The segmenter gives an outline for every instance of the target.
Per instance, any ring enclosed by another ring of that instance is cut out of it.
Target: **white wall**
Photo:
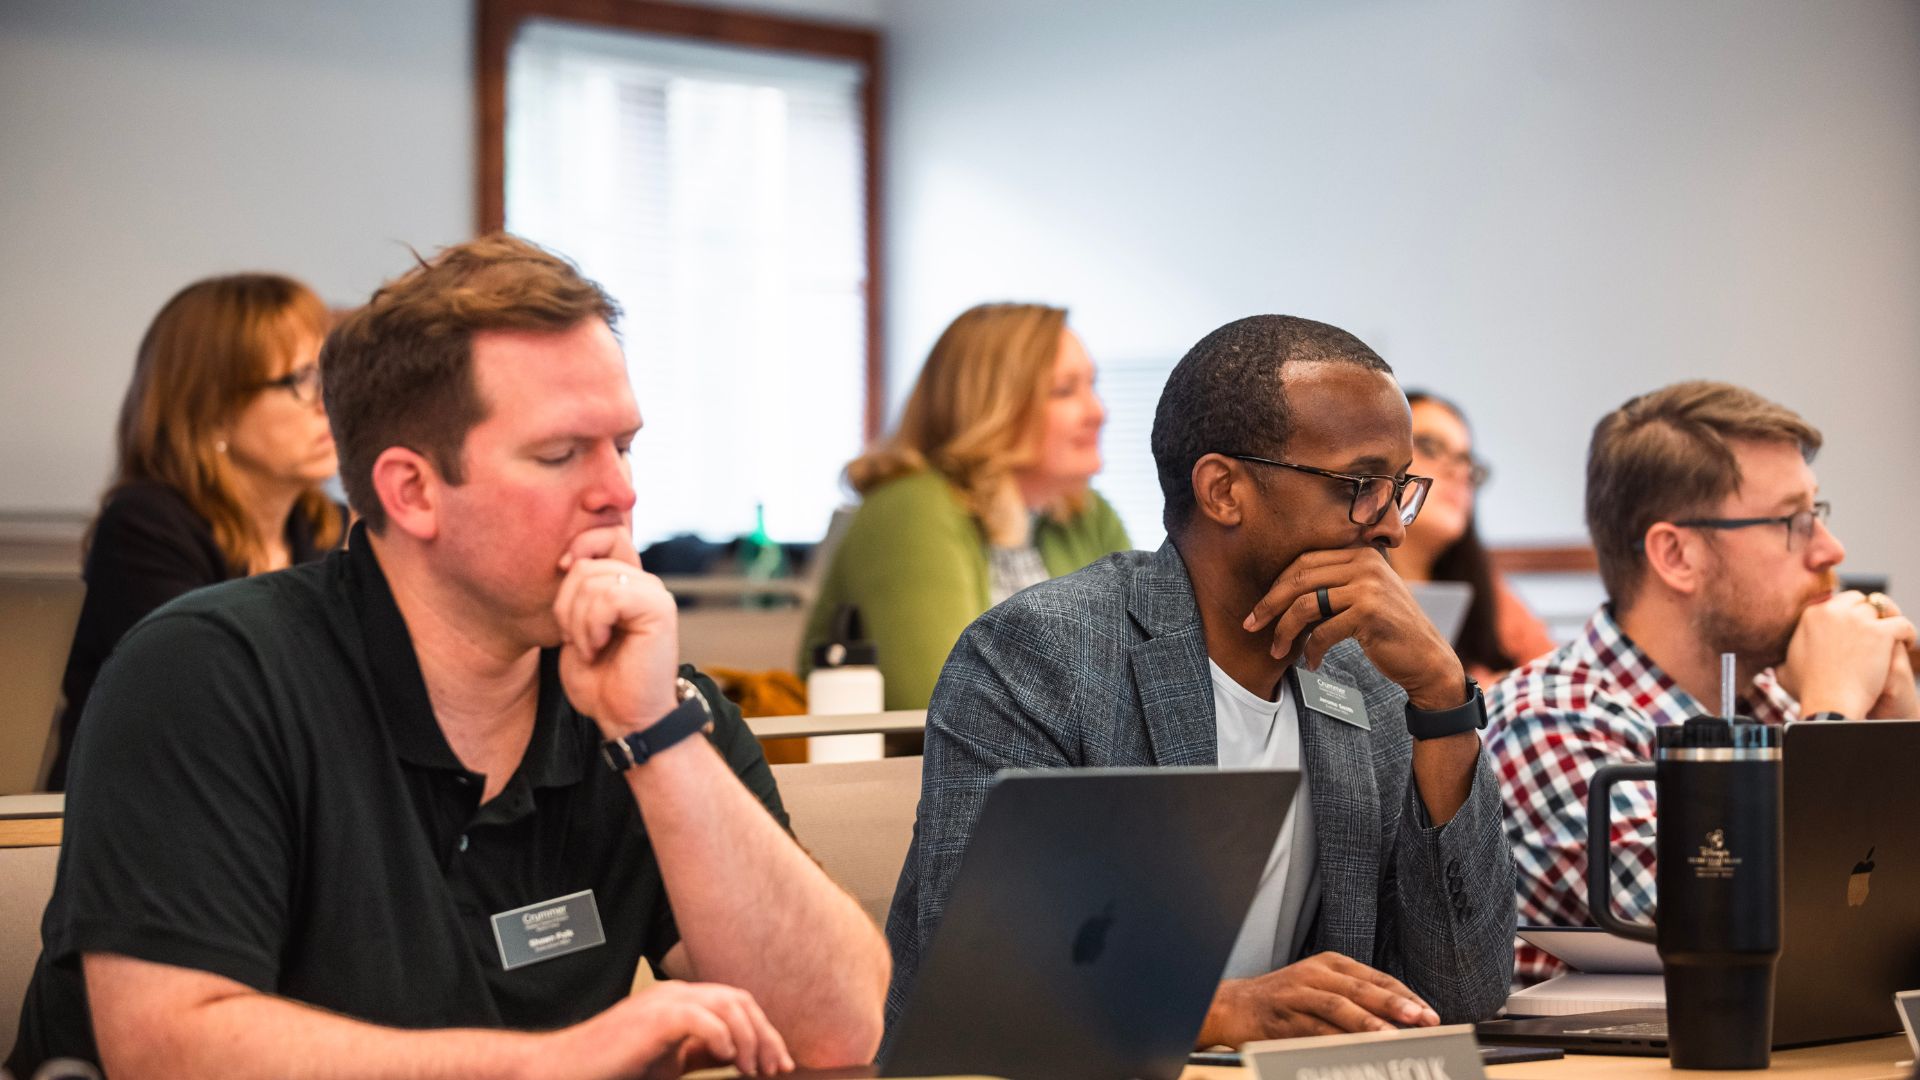
[[[269,0],[87,0],[10,0],[0,8],[0,331],[0,509],[80,509],[93,505],[110,467],[111,427],[143,328],[169,295],[196,277],[269,268],[304,278],[332,304],[361,302],[378,282],[408,264],[407,243],[427,249],[468,236],[473,216],[471,33],[467,0]]]
[[[1495,540],[1580,538],[1584,443],[1598,415],[1633,394],[1688,375],[1737,379],[1800,409],[1830,436],[1819,466],[1854,568],[1893,571],[1912,605],[1920,592],[1920,104],[1920,4],[1783,0],[1607,0],[1545,4],[1524,0],[1032,4],[1019,0],[898,4],[889,9],[889,343],[899,395],[945,320],[982,298],[1033,298],[1065,303],[1098,361],[1172,360],[1218,323],[1271,310],[1325,319],[1358,333],[1415,382],[1461,399],[1498,474],[1483,503],[1485,529]],[[1108,444],[1111,465],[1145,449]]]
[[[469,237],[474,223],[473,0],[0,0],[0,513],[91,509],[110,470],[111,427],[141,332],[167,296],[199,276],[253,269],[284,271],[308,281],[332,304],[355,304],[409,263],[408,243],[424,251]],[[741,0],[725,5],[858,24],[878,21],[881,0]]]
[[[1029,4],[1014,0],[739,0],[738,6],[886,27],[888,43],[889,350],[897,396],[947,317],[988,296],[1065,301],[1099,359],[1170,361],[1220,321],[1258,311],[1285,310],[1342,323],[1378,347],[1407,378],[1462,397],[1498,470],[1483,516],[1496,539],[1577,537],[1583,444],[1594,417],[1629,394],[1689,374],[1737,378],[1800,408],[1831,435],[1821,466],[1856,567],[1888,570],[1920,589],[1920,485],[1911,479],[1920,441],[1920,4],[1793,0],[1501,0]],[[111,422],[141,329],[164,298],[193,277],[252,267],[286,269],[347,304],[407,263],[403,242],[426,249],[467,236],[472,224],[472,50],[469,0],[7,0],[0,20],[0,511],[88,508],[107,472]]]

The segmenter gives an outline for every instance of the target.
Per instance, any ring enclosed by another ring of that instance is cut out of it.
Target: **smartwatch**
[[[618,774],[642,764],[692,735],[710,728],[713,718],[709,705],[696,686],[684,677],[676,678],[676,694],[679,704],[663,718],[645,729],[602,743],[601,753],[609,768]]]
[[[1478,683],[1469,675],[1465,680],[1468,695],[1466,701],[1460,705],[1446,710],[1430,711],[1418,709],[1409,703],[1405,711],[1406,726],[1413,738],[1421,741],[1446,737],[1468,731],[1483,729],[1488,722],[1484,697]]]

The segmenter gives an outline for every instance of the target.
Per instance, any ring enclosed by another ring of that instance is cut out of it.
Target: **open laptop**
[[[1920,784],[1914,783],[1913,764],[1920,761],[1920,720],[1791,723],[1784,734],[1783,851],[1785,870],[1783,948],[1776,972],[1773,1047],[1780,1048],[1899,1032],[1900,1020],[1891,1004],[1895,992],[1920,988]],[[1664,1055],[1667,1051],[1664,1010],[1630,1010],[1483,1023],[1477,1032],[1481,1042],[1554,1046],[1597,1053]]]
[[[1012,771],[1002,774],[987,797],[945,909],[878,1067],[869,1076],[979,1075],[1057,1080],[1123,1077],[1174,1080],[1182,1071],[1300,780],[1295,771],[1170,768]]]

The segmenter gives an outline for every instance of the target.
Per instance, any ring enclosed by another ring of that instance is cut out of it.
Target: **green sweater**
[[[886,709],[926,709],[943,663],[962,630],[989,607],[989,575],[986,540],[979,522],[965,509],[952,485],[936,472],[924,471],[889,481],[865,496],[823,576],[803,641],[798,667],[803,677],[810,670],[813,647],[830,639],[832,615],[842,603],[858,606],[868,638],[875,643],[885,684]],[[1113,507],[1091,491],[1084,510],[1064,524],[1043,516],[1036,525],[1034,542],[1049,573],[1057,577],[1081,568],[1107,554],[1132,547]]]

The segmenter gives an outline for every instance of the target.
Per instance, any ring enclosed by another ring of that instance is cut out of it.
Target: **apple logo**
[[[1869,892],[1870,875],[1875,865],[1872,859],[1874,847],[1870,847],[1866,857],[1854,867],[1848,881],[1847,898],[1849,907],[1861,907],[1866,902]]]
[[[1089,965],[1096,962],[1105,949],[1107,935],[1114,920],[1113,904],[1110,900],[1100,915],[1088,918],[1080,927],[1074,938],[1071,953],[1072,963],[1077,966]]]

